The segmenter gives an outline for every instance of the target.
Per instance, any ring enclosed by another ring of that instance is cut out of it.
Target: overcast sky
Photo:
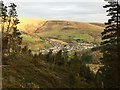
[[[62,20],[68,20],[84,22],[103,22],[107,21],[106,13],[104,8],[103,7],[105,4],[104,0],[3,0],[4,2],[4,3],[8,5],[8,3],[13,3],[17,4],[17,10],[19,17],[37,18],[53,19]]]

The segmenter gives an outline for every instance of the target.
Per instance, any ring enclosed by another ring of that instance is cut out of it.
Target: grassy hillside
[[[104,27],[106,26],[102,23],[89,23],[91,24],[103,27]]]
[[[38,37],[33,36],[35,35],[31,35],[23,33],[22,34],[23,39],[22,43],[23,45],[27,45],[29,48],[29,49],[33,50],[37,50],[46,48],[50,47],[50,44],[48,44],[44,41]]]
[[[57,38],[55,39],[61,42],[70,40],[74,41],[73,40],[81,39],[88,42],[92,42],[99,43],[101,41],[100,37],[101,39],[101,34],[100,34],[104,28],[104,25],[101,23],[89,23],[77,22],[69,21],[53,20],[36,19],[28,18],[20,18],[20,22],[21,22],[19,26],[17,27],[24,33],[23,38],[23,40],[29,44],[30,44],[30,48],[42,48],[46,47],[46,43],[43,41],[41,41],[40,37],[47,38],[45,37],[50,38],[54,38],[52,39]]]
[[[20,21],[20,25],[19,23],[18,28],[21,30],[19,31],[23,31],[27,33],[33,33],[34,31],[35,30],[39,27],[43,25],[46,20],[45,19],[33,18],[19,18]]]
[[[56,21],[58,20],[54,21],[55,20],[51,21],[46,21],[46,22],[42,27],[38,28],[35,32],[36,34],[42,37],[52,37],[62,39],[69,39],[70,35],[73,39],[82,39],[89,42],[97,42],[101,41],[99,40],[101,35],[100,34],[102,31],[104,27],[99,26],[94,24],[86,23],[79,22],[63,21]]]

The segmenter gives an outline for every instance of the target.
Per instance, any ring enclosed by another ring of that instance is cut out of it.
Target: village
[[[49,38],[45,39],[45,42],[49,44],[51,44],[52,47],[48,49],[44,49],[39,51],[44,54],[49,52],[51,49],[53,53],[56,53],[61,50],[66,50],[67,52],[80,51],[88,49],[91,49],[98,46],[96,43],[92,43],[91,41],[91,43],[87,42],[79,42],[73,41],[68,43],[60,41],[53,39],[47,39]]]

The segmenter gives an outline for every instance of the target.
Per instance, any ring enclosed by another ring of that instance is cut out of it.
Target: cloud
[[[38,18],[55,19],[61,19],[68,20],[83,21],[100,22],[104,22],[106,20],[106,16],[105,9],[103,9],[104,2],[96,2],[99,0],[91,0],[93,2],[89,2],[90,0],[74,0],[74,3],[73,0],[66,0],[66,1],[64,0],[66,2],[61,2],[59,1],[64,1],[62,0],[49,0],[49,3],[48,0],[34,0],[35,2],[30,1],[32,0],[23,0],[26,2],[22,2],[22,0],[20,2],[16,2],[17,6],[18,6],[17,8],[19,17],[29,17]],[[17,0],[10,0],[13,1],[19,1]],[[50,2],[50,1],[54,1],[55,2]],[[27,2],[28,1],[30,2]],[[43,1],[45,2],[42,2]],[[67,2],[68,1],[70,2]],[[78,1],[80,2],[77,2]]]
[[[16,0],[3,0],[6,2],[103,2],[105,0],[18,0],[20,1]]]

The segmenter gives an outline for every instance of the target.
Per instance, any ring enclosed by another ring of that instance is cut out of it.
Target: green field
[[[52,37],[62,39],[69,39],[70,36],[74,38],[73,39],[75,38],[80,39],[84,39],[85,41],[94,42],[94,40],[95,38],[97,43],[97,39],[99,39],[101,35],[100,34],[102,31],[104,27],[96,25],[95,25],[88,23],[75,22],[65,21],[47,21],[47,23],[36,31],[37,32],[36,34],[42,37]]]

